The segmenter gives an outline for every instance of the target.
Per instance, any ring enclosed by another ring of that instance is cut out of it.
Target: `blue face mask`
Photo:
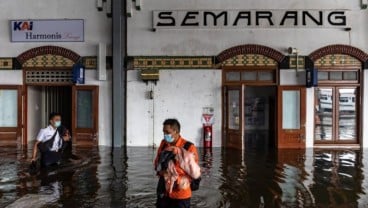
[[[55,124],[56,129],[57,128],[61,126],[61,121],[55,121],[54,126]]]
[[[171,143],[175,140],[174,139],[171,134],[164,134],[164,140],[169,143]]]

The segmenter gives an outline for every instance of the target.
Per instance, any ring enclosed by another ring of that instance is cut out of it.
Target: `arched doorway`
[[[240,149],[249,148],[266,149],[277,146],[276,136],[277,128],[276,124],[277,114],[277,87],[279,80],[279,65],[284,59],[284,55],[276,50],[265,46],[248,44],[234,47],[224,51],[217,56],[216,60],[223,73],[223,146]]]
[[[314,67],[318,69],[318,85],[315,89],[314,116],[314,141],[315,145],[339,145],[350,144],[348,145],[358,144],[361,133],[362,91],[362,71],[363,65],[368,59],[368,55],[359,49],[348,45],[331,45],[319,49],[308,55],[314,64]]]
[[[74,143],[90,145],[97,144],[98,114],[98,86],[73,85],[73,76],[72,71],[73,65],[81,61],[81,57],[76,53],[68,49],[57,46],[43,46],[27,50],[16,58],[23,71],[24,95],[24,128],[24,144],[36,139],[38,130],[48,125],[48,114],[52,112],[58,112],[62,114],[63,120],[63,125],[70,129],[72,133]]]

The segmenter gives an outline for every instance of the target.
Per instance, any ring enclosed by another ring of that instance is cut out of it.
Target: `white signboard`
[[[10,20],[11,34],[11,41],[14,42],[84,42],[84,19],[52,19],[50,20]]]
[[[162,11],[153,11],[153,29],[226,29],[266,28],[345,28],[349,27],[348,19],[349,15],[349,10],[166,10]]]

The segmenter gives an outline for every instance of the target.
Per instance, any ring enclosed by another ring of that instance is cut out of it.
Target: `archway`
[[[360,139],[362,134],[361,121],[362,106],[360,104],[362,99],[361,88],[363,73],[362,69],[368,60],[368,54],[357,48],[347,45],[330,45],[321,48],[311,53],[309,57],[313,62],[314,68],[318,69],[318,85],[315,89],[314,116],[314,141],[315,145],[325,144],[334,145],[358,145]]]
[[[63,124],[73,133],[73,142],[85,145],[93,145],[97,144],[98,119],[98,86],[82,86],[73,84],[73,76],[72,69],[74,64],[81,61],[81,56],[71,50],[57,46],[41,46],[25,51],[16,58],[23,70],[23,76],[25,92],[24,103],[24,114],[26,130],[25,131],[25,144],[28,140],[35,139],[38,130],[48,124],[47,118],[49,113],[54,112],[58,112],[62,114],[63,118]]]
[[[223,74],[223,138],[222,142],[224,146],[238,149],[249,148],[266,149],[276,146],[276,118],[277,86],[279,78],[279,65],[286,57],[280,52],[266,46],[249,44],[236,46],[223,51],[216,58],[216,62],[222,70]]]

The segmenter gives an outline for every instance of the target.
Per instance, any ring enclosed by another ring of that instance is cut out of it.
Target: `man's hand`
[[[66,141],[70,141],[70,136],[69,135],[65,135],[64,137],[63,135],[63,140]]]
[[[71,138],[68,130],[67,130],[65,134],[64,134],[62,138],[63,138],[64,141],[70,141]]]

